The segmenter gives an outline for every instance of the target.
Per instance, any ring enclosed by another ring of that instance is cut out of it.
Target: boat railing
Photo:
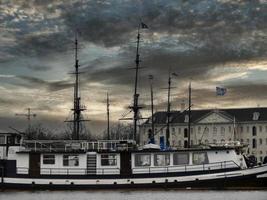
[[[92,150],[97,151],[103,151],[107,150],[111,151],[124,150],[128,150],[133,148],[134,144],[135,144],[133,140],[102,140],[96,141],[74,140],[24,140],[22,144],[20,149],[21,151],[48,152],[57,152],[62,151],[60,152],[79,151],[88,151]]]
[[[26,167],[17,167],[17,174],[33,174],[40,173],[40,175],[105,175],[118,174],[120,173],[120,169],[118,168],[97,168],[93,169],[81,168],[43,168],[39,170],[30,169]]]
[[[194,165],[186,165],[166,166],[146,166],[136,167],[132,168],[132,172],[135,174],[144,173],[152,174],[150,173],[164,173],[177,172],[202,171],[217,170],[231,168],[240,168],[240,167],[235,161],[231,160],[227,161],[218,162],[210,163],[206,163]]]

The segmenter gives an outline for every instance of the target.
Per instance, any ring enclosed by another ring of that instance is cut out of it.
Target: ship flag
[[[220,87],[216,87],[216,95],[219,96],[224,96],[226,94],[227,90],[226,88]]]
[[[145,23],[141,22],[141,28],[144,29],[148,29],[148,27]]]

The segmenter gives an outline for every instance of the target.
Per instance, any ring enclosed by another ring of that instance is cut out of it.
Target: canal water
[[[229,191],[230,190],[222,191],[223,190],[218,191],[182,190],[148,190],[144,191],[132,190],[118,190],[112,191],[107,191],[37,191],[33,192],[25,191],[4,191],[0,192],[0,200],[267,200],[267,191]]]

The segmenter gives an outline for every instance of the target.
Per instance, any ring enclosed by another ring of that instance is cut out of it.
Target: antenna
[[[23,113],[19,114],[17,113],[14,115],[18,116],[22,116],[27,118],[28,122],[28,134],[30,134],[31,124],[31,118],[38,116],[37,115],[33,113],[31,113],[31,108],[27,108],[27,113]]]

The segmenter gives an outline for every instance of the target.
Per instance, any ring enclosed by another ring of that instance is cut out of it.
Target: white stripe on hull
[[[229,172],[209,174],[196,175],[186,176],[162,177],[152,178],[132,178],[126,179],[128,178],[108,179],[55,179],[21,178],[4,178],[4,183],[15,184],[31,184],[42,185],[48,185],[52,183],[54,185],[68,185],[72,184],[77,185],[113,185],[116,181],[116,184],[125,185],[134,183],[135,184],[150,184],[154,182],[157,183],[165,183],[166,181],[171,182],[186,182],[200,180],[198,181],[205,180],[216,180],[234,177],[240,177],[248,175],[254,175],[263,173],[267,174],[267,165],[264,166],[235,171]],[[256,176],[259,177],[260,175]]]

